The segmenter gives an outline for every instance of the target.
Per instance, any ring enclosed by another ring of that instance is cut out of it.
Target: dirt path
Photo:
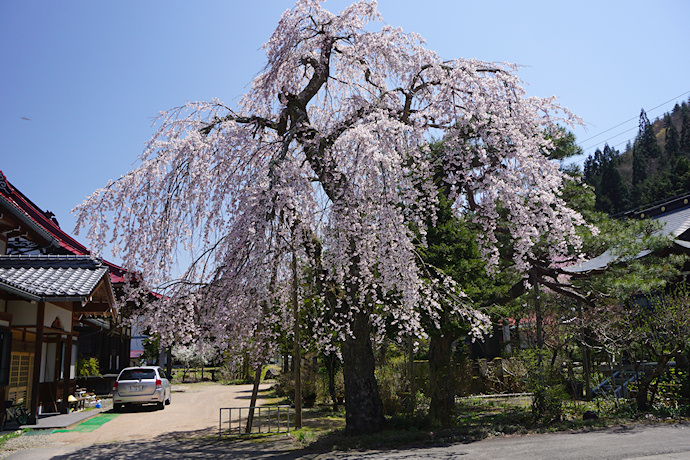
[[[153,406],[126,408],[124,412],[98,429],[90,433],[55,433],[56,439],[71,443],[96,443],[148,439],[153,439],[162,435],[177,433],[201,434],[205,432],[212,434],[218,431],[219,407],[248,407],[250,403],[252,385],[244,385],[193,384],[195,385],[177,385],[172,394],[172,403],[163,410],[158,410]],[[267,389],[270,385],[262,385],[262,389]]]
[[[44,438],[31,449],[23,450],[13,454],[8,458],[52,458],[52,454],[62,454],[95,445],[116,443],[150,441],[158,439],[183,439],[205,435],[214,436],[218,431],[219,407],[248,407],[250,404],[252,385],[225,385],[205,383],[203,384],[173,385],[172,403],[163,410],[158,410],[153,406],[129,408],[91,432],[56,432],[48,435],[28,436],[34,438]],[[259,405],[266,401],[265,391],[259,395]],[[266,391],[270,385],[262,384],[260,388]],[[12,449],[12,439],[4,448]],[[18,445],[20,439],[26,437],[16,438]]]

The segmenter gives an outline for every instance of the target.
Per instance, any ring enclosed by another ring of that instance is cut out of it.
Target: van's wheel
[[[165,404],[168,405],[172,404],[171,403],[171,394],[168,398],[168,399],[165,400]]]
[[[161,410],[165,409],[165,404],[162,400],[162,402],[157,403],[157,407],[160,411]]]
[[[115,403],[113,407],[113,411],[116,413],[118,413],[122,412],[124,406],[123,404]]]

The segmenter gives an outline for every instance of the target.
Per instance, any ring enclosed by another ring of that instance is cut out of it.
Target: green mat
[[[120,414],[107,413],[103,413],[82,422],[71,429],[62,429],[54,430],[53,433],[66,432],[90,432],[94,431],[101,426],[119,415]]]

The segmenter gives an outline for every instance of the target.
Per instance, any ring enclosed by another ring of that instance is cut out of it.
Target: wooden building
[[[129,329],[121,326],[115,306],[115,293],[124,281],[125,271],[113,264],[91,256],[88,249],[61,230],[53,214],[42,210],[8,182],[0,170],[0,398],[24,404],[34,417],[41,408],[45,412],[68,410],[68,398],[75,390],[77,360],[79,356],[99,358],[102,373],[115,372],[129,363]]]

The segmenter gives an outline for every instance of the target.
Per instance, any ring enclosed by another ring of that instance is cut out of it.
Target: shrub
[[[532,412],[534,423],[540,423],[549,424],[555,422],[561,421],[563,414],[563,400],[567,397],[563,389],[560,385],[549,387],[542,386],[535,389],[533,393]]]
[[[385,363],[379,366],[376,370],[376,376],[379,389],[379,394],[383,404],[384,415],[393,415],[402,411],[406,399],[409,399],[408,380],[405,367],[406,365],[404,356],[397,356],[388,359]]]
[[[99,361],[96,357],[91,357],[87,358],[80,356],[77,361],[77,377],[100,376],[100,371]]]

